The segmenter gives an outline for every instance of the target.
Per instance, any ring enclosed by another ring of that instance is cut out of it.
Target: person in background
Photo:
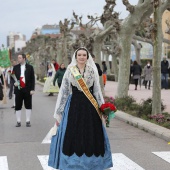
[[[134,61],[130,60],[130,70],[129,81],[129,85],[131,82],[132,70],[133,66],[133,62]]]
[[[2,101],[4,96],[3,91],[4,86],[3,73],[0,67],[0,101]]]
[[[138,64],[136,60],[133,62],[132,72],[133,76],[133,77],[135,84],[135,90],[137,90],[138,83],[138,79],[139,80],[141,76],[142,70],[141,66]]]
[[[98,71],[99,76],[102,76],[102,71],[99,64],[95,62],[95,56],[96,55],[92,54],[93,61],[94,61]]]
[[[148,61],[146,66],[145,66],[143,71],[144,75],[145,85],[145,89],[147,89],[147,82],[148,84],[148,89],[150,89],[151,82],[152,78],[152,67],[150,63],[150,61]]]
[[[106,85],[107,77],[107,69],[106,62],[104,61],[102,61],[102,66],[103,76],[102,74],[104,86]]]
[[[58,87],[60,88],[64,74],[66,70],[64,63],[63,62],[60,66],[60,67],[56,73],[53,81],[53,84],[55,87],[56,81],[57,80]]]
[[[12,78],[8,72],[11,71],[12,73],[13,69],[13,67],[18,63],[14,60],[11,60],[11,64],[13,65],[6,70],[5,78],[9,88],[9,99],[12,99],[13,95],[13,92],[15,80]],[[14,103],[12,107],[10,108],[15,108],[15,93],[14,95]]]
[[[161,61],[161,88],[164,89],[168,89],[168,84],[169,70],[168,71],[169,67],[169,62],[168,62],[166,57],[163,57],[163,61]]]
[[[56,72],[57,70],[58,72],[59,66],[59,64],[55,61],[57,60],[53,59],[52,62],[54,66]]]
[[[53,80],[56,73],[55,69],[53,64],[51,63],[52,64],[48,64],[47,78],[44,85],[43,92],[45,93],[49,93],[48,97],[49,96],[53,96],[53,93],[57,93],[59,91],[57,85],[55,88],[53,85]]]

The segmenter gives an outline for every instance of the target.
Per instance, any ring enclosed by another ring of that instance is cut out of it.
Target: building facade
[[[170,11],[168,10],[166,10],[163,14],[162,19],[162,23],[163,37],[168,40],[170,40]],[[170,57],[170,45],[166,43],[163,43],[163,49],[162,47],[163,55],[165,56]],[[168,55],[169,52],[169,56]]]
[[[11,48],[9,49],[15,48],[15,52],[19,51],[17,50],[19,49],[23,49],[21,48],[25,47],[26,43],[26,36],[25,35],[20,33],[10,32],[8,36],[7,37],[7,47]],[[21,42],[22,40],[22,44]]]
[[[41,29],[41,35],[52,34],[60,34],[60,29],[59,25],[43,25]]]

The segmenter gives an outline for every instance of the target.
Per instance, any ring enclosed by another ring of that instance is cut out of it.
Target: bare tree
[[[154,18],[153,35],[154,48],[153,63],[153,87],[152,100],[153,98],[152,107],[152,114],[156,114],[161,113],[161,78],[160,80],[161,74],[161,70],[160,65],[161,61],[162,45],[162,41],[163,37],[162,32],[162,17],[161,0],[154,0],[153,3]]]
[[[132,38],[134,38],[135,32],[139,25],[148,17],[153,13],[153,6],[152,4],[153,0],[138,0],[138,1],[137,5],[133,6],[127,1],[129,0],[123,0],[123,3],[126,5],[127,9],[130,13],[128,17],[127,17],[123,20],[119,34],[120,36],[120,43],[122,50],[120,61],[120,65],[118,66],[122,69],[119,69],[119,73],[118,86],[117,93],[118,97],[128,96],[128,85],[129,81],[128,77],[130,70],[130,55]],[[170,1],[169,0],[165,0],[160,4],[161,11],[159,15],[163,16],[162,15],[162,13],[169,7],[170,3]]]
[[[70,21],[67,19],[65,19],[64,22],[60,21],[59,24],[60,27],[60,31],[62,35],[62,63],[65,63],[63,64],[68,65],[69,61],[68,60],[68,53],[67,48],[68,50],[67,46],[68,48],[68,37],[71,35],[69,34],[71,29],[73,29],[75,23],[73,21],[70,26]]]

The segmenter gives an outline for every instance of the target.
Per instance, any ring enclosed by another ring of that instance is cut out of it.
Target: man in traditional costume
[[[35,85],[35,81],[34,70],[32,66],[26,63],[26,55],[24,54],[20,54],[22,55],[18,55],[18,65],[14,66],[13,71],[16,77],[17,81],[17,82],[14,83],[15,87],[14,92],[16,96],[15,98],[15,102],[16,106],[15,105],[16,116],[17,122],[16,127],[20,127],[21,125],[21,111],[23,103],[24,100],[24,103],[26,111],[26,127],[30,127],[31,125],[30,120],[32,109],[32,96],[34,93]]]

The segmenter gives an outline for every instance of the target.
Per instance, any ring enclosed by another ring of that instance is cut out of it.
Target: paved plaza
[[[136,101],[139,102],[143,99],[146,99],[151,97],[152,99],[152,86],[150,90],[144,88],[146,87],[142,86],[141,85],[141,89],[138,85],[138,90],[133,90],[135,89],[135,85],[134,84],[130,84],[128,93],[131,97],[132,95]],[[107,81],[105,89],[105,92],[106,96],[110,96],[115,97],[117,92],[117,87],[118,83],[113,81]],[[166,106],[165,112],[166,111],[170,113],[170,89],[168,90],[162,89],[161,92],[161,98],[163,102],[164,106],[165,104]]]

